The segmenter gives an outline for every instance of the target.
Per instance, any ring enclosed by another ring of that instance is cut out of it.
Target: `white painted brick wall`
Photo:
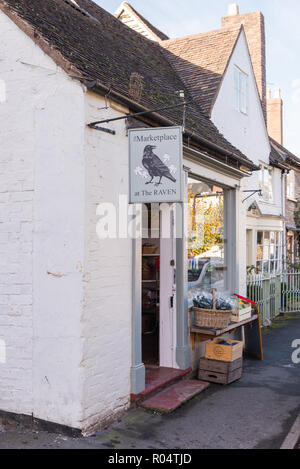
[[[128,145],[124,121],[111,125],[117,132],[116,137],[85,128],[85,123],[99,118],[99,110],[105,103],[97,96],[89,93],[85,96],[80,85],[70,79],[23,33],[1,12],[0,26],[3,39],[1,46],[0,79],[5,82],[7,93],[6,101],[0,104],[0,314],[0,338],[6,341],[7,364],[0,364],[0,409],[25,414],[71,426],[86,429],[110,419],[129,406],[131,353],[131,240],[100,241],[96,234],[98,203],[110,200],[117,204],[119,193],[128,194]],[[119,111],[104,111],[105,116],[119,116]]]
[[[84,94],[81,86],[67,77],[6,15],[0,12],[1,45],[0,78],[5,84],[6,98],[0,104],[0,339],[5,340],[7,364],[0,364],[0,409],[18,413],[33,414],[37,417],[78,428],[82,419],[82,390],[80,370],[81,354],[81,340],[80,319],[82,312],[82,273],[78,267],[84,256],[84,156],[83,152],[84,132]],[[47,272],[61,275],[56,277]]]
[[[110,239],[100,240],[97,235],[96,228],[99,218],[95,213],[100,202],[113,202],[117,207],[119,194],[128,194],[128,140],[126,136],[125,121],[108,123],[110,128],[116,130],[116,136],[86,129],[86,229],[84,314],[82,323],[84,342],[83,349],[84,385],[83,389],[84,403],[84,427],[88,428],[111,419],[116,414],[128,407],[130,394],[131,340],[132,244],[130,239]],[[99,110],[106,103],[94,93],[87,93],[86,98],[86,122],[122,115],[117,110]]]
[[[32,229],[34,188],[33,183],[34,158],[33,131],[33,113],[28,106],[30,98],[29,93],[24,93],[24,86],[22,82],[21,65],[16,63],[17,57],[11,50],[20,44],[20,34],[12,23],[1,12],[0,17],[0,26],[2,38],[1,47],[0,77],[6,84],[6,100],[0,104],[0,140],[1,144],[0,153],[0,339],[5,340],[7,364],[0,364],[0,408],[4,410],[31,414],[32,410],[32,308],[33,301],[32,282],[32,266],[33,236]],[[30,185],[29,190],[24,190],[25,183]],[[25,229],[26,237],[21,236]],[[19,42],[14,42],[19,35]]]

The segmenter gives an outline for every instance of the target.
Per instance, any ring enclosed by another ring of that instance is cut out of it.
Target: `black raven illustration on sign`
[[[144,167],[148,172],[151,178],[152,179],[145,184],[151,184],[154,177],[160,177],[159,181],[154,185],[159,186],[163,177],[168,179],[175,183],[176,179],[172,176],[169,169],[161,160],[158,156],[154,154],[153,149],[157,147],[152,145],[147,145],[144,149],[142,163]]]

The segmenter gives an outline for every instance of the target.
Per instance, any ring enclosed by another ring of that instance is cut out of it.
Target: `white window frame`
[[[283,258],[283,232],[279,231],[258,230],[256,236],[256,268],[257,272],[265,274],[274,274],[280,272],[282,268]],[[262,244],[258,244],[258,233],[262,233]],[[258,257],[259,248],[260,248],[261,258]]]
[[[248,75],[235,65],[234,70],[234,95],[235,109],[243,114],[248,115]]]
[[[295,172],[294,170],[290,170],[289,174],[287,176],[287,198],[293,200],[295,200]]]
[[[261,169],[259,173],[259,185],[262,192],[262,195],[264,202],[272,203],[273,205],[274,201],[273,179],[273,169],[269,166],[265,164],[261,164]]]

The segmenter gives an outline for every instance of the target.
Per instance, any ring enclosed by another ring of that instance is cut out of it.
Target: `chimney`
[[[282,145],[283,143],[283,103],[281,97],[281,92],[280,88],[275,88],[272,97],[272,93],[271,89],[268,89],[267,96],[267,125],[269,136]]]
[[[237,4],[233,3],[231,4],[229,4],[228,9],[228,16],[232,16],[239,15],[239,6]]]
[[[261,12],[257,12],[245,14],[239,14],[239,8],[237,4],[230,4],[228,10],[228,16],[222,18],[222,27],[230,27],[238,25],[243,25],[244,27],[252,62],[253,67],[258,89],[260,96],[265,120],[267,119],[266,104],[266,52],[265,29],[264,17]]]

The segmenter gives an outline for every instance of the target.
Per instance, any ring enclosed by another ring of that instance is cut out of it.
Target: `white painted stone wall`
[[[212,119],[215,124],[223,135],[234,145],[256,164],[260,161],[269,162],[270,147],[258,93],[246,41],[245,35],[242,31],[237,43],[224,76],[222,84],[212,112]],[[248,75],[248,111],[247,115],[243,114],[235,109],[234,104],[234,72],[235,66],[239,67],[242,71]]]
[[[269,164],[270,146],[258,92],[247,46],[245,34],[241,33],[225,73],[221,87],[212,112],[212,120],[224,136],[237,148],[256,164],[259,165],[263,162]],[[240,289],[245,293],[246,285],[246,227],[248,222],[247,209],[254,201],[258,201],[262,214],[278,216],[282,215],[281,190],[281,170],[273,169],[273,181],[274,203],[266,203],[257,195],[250,198],[243,205],[242,200],[249,195],[242,190],[259,189],[259,172],[253,172],[252,177],[242,179],[241,184],[240,238],[239,250],[241,254],[240,261]],[[234,108],[234,72],[235,66],[239,67],[242,71],[248,75],[248,111],[247,115],[241,113]],[[276,229],[282,230],[282,223],[278,218],[275,223]]]
[[[257,165],[263,162],[269,164],[270,146],[254,75],[244,33],[242,33],[239,38],[231,58],[212,112],[212,119],[215,124],[223,135]],[[248,111],[247,115],[243,114],[235,109],[234,104],[234,72],[235,66],[239,67],[242,71],[248,75]],[[264,203],[260,197],[258,200],[264,213],[278,215],[282,213],[281,204],[280,170],[274,169],[274,204]],[[254,172],[251,178],[245,179],[244,183],[247,187],[252,189],[259,188],[259,172]],[[247,206],[253,202],[253,199],[248,202]]]
[[[32,414],[36,417],[76,427],[80,427],[82,392],[80,368],[81,358],[81,339],[80,320],[83,295],[82,280],[82,267],[84,260],[84,192],[85,188],[84,165],[84,94],[81,85],[70,79],[4,14],[0,12],[1,45],[0,50],[0,78],[6,89],[6,96],[1,98],[0,111],[0,339],[6,342],[6,364],[0,363],[0,409],[17,413]]]
[[[132,292],[132,242],[131,238],[100,239],[96,233],[97,223],[101,220],[96,210],[102,203],[112,203],[118,214],[119,194],[128,197],[129,180],[128,153],[128,139],[126,135],[125,120],[106,124],[109,128],[116,131],[116,135],[112,135],[87,128],[85,135],[86,179],[85,259],[84,290],[84,313],[82,321],[83,351],[82,367],[83,373],[83,396],[84,400],[83,419],[84,428],[90,428],[111,419],[128,407],[130,395]],[[103,118],[117,117],[122,114],[116,109],[101,110],[105,105],[104,100],[94,93],[86,93],[86,121],[91,122]],[[119,108],[124,114],[128,110]]]

